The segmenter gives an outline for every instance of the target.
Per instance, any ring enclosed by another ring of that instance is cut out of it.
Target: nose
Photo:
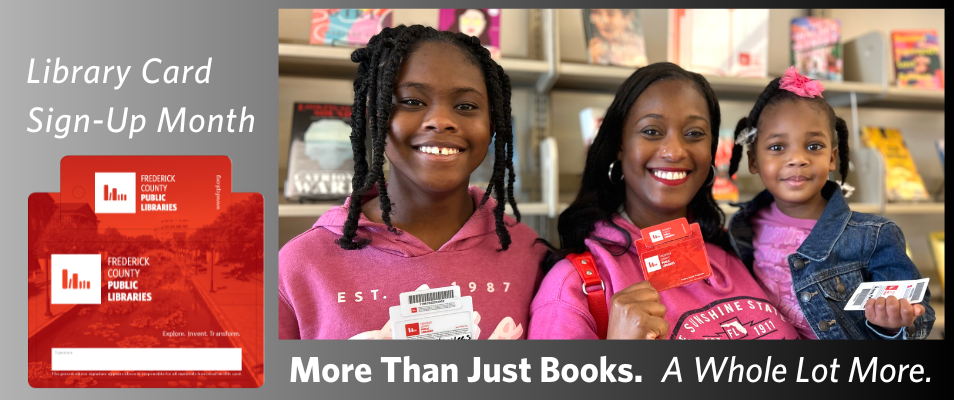
[[[804,167],[809,164],[808,159],[805,152],[797,150],[790,153],[791,157],[787,160],[787,166],[792,167]]]
[[[672,134],[668,134],[663,140],[660,146],[661,157],[670,162],[677,162],[687,157],[687,152],[683,141],[678,135]]]
[[[434,107],[427,113],[423,122],[423,128],[428,131],[435,131],[439,133],[446,132],[456,132],[457,128],[457,124],[453,116],[453,110],[438,106],[439,107]]]

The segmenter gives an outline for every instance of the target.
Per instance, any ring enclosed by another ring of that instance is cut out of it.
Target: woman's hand
[[[911,326],[917,317],[924,314],[926,310],[923,305],[919,304],[911,305],[907,299],[898,300],[895,296],[890,296],[886,298],[869,299],[865,305],[865,318],[872,324],[896,332],[902,328]]]
[[[664,339],[668,335],[670,327],[668,322],[664,318],[666,311],[666,306],[661,304],[659,293],[647,280],[632,285],[614,294],[611,299],[607,335],[607,339]]]

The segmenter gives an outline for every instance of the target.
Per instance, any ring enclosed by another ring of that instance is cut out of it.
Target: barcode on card
[[[866,300],[868,294],[870,293],[871,289],[863,289],[855,299],[852,304],[852,306],[856,306],[855,307],[863,305]]]
[[[446,299],[454,297],[454,290],[448,290],[446,291],[436,292],[413,295],[409,295],[409,303],[419,303]]]
[[[923,290],[924,286],[924,282],[919,282],[915,287],[913,295],[911,297],[912,300],[920,299],[921,293]]]

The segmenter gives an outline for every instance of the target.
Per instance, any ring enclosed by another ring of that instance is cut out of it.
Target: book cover
[[[294,107],[288,165],[288,175],[284,190],[285,197],[291,200],[323,200],[342,199],[350,195],[354,164],[350,137],[351,131],[351,106],[347,105],[309,103],[295,103]]]
[[[930,201],[931,199],[900,131],[894,128],[863,126],[862,131],[862,138],[866,146],[873,148],[881,154],[885,162],[886,175],[885,180],[886,200],[890,202],[919,201]]]
[[[728,171],[734,144],[734,133],[733,129],[720,129],[717,147],[717,151],[714,163],[716,170],[712,191],[714,200],[718,201],[735,202],[739,202],[739,192],[738,188],[734,182],[734,176],[729,176]]]
[[[581,134],[584,147],[584,151],[588,151],[588,149],[597,134],[605,114],[606,109],[594,107],[587,107],[580,111]]]
[[[439,9],[438,29],[444,31],[458,32],[479,38],[482,45],[490,51],[491,57],[495,59],[500,59],[500,9]]]
[[[841,40],[841,25],[839,20],[835,19],[815,17],[798,17],[791,20],[791,65],[795,66],[801,74],[816,80],[843,81],[843,50]]]
[[[669,13],[669,38],[668,59],[686,69],[702,74],[720,76],[765,78],[768,74],[768,25],[769,11],[765,9],[671,9]]]
[[[912,87],[928,89],[944,89],[944,83],[943,71],[940,60],[938,38],[936,30],[906,30],[902,31],[892,31],[893,53],[898,87]]]
[[[612,65],[630,67],[638,67],[647,65],[646,46],[642,28],[642,23],[638,10],[634,9],[583,9],[583,21],[587,44],[589,64]]]
[[[392,27],[392,9],[313,9],[312,16],[310,39],[310,44],[315,45],[350,46],[365,46],[371,37],[378,33],[385,27]]]
[[[936,264],[936,269],[940,279],[940,283],[943,291],[944,285],[944,260],[945,254],[944,245],[945,235],[944,231],[936,231],[929,234],[929,240]]]

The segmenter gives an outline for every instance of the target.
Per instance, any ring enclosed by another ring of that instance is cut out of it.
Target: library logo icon
[[[649,233],[650,238],[652,243],[655,243],[664,239],[660,229]]]
[[[135,196],[136,190],[136,173],[128,172],[130,173],[95,173],[95,213],[100,214],[127,214],[136,212]]]
[[[646,269],[648,273],[656,271],[662,269],[659,259],[659,255],[650,257],[645,260]]]
[[[97,254],[52,254],[51,259],[51,304],[101,304],[101,256]]]

